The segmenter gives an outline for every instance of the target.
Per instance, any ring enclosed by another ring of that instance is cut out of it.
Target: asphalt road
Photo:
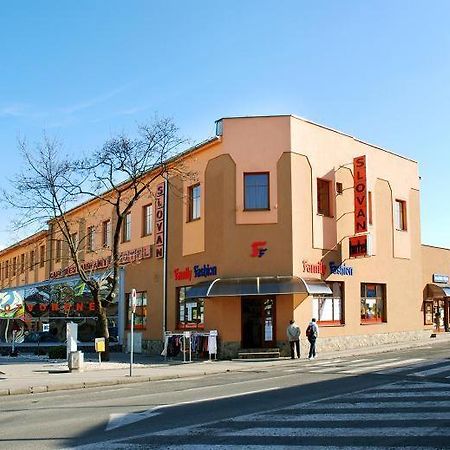
[[[0,449],[17,449],[80,448],[85,449],[153,448],[158,449],[232,449],[293,448],[318,449],[349,448],[379,448],[450,449],[450,352],[446,344],[433,347],[365,356],[328,359],[281,361],[276,366],[202,377],[110,387],[0,398]]]

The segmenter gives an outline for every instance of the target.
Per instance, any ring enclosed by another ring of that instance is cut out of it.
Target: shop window
[[[111,222],[112,221],[108,220],[103,222],[102,227],[102,246],[106,248],[106,247],[110,247],[111,243]]]
[[[313,318],[314,316],[320,325],[339,325],[344,324],[344,283],[340,282],[326,282],[332,291],[332,295],[324,297],[313,297]]]
[[[189,204],[189,221],[200,219],[201,213],[201,209],[200,205],[201,199],[201,191],[200,184],[197,184],[188,188]]]
[[[134,317],[134,329],[140,329],[145,330],[147,323],[147,292],[136,292],[136,309]],[[131,328],[131,317],[132,313],[131,304],[131,294],[127,292],[126,296],[127,316],[127,329]]]
[[[90,226],[89,228],[88,226],[87,237],[87,248],[88,252],[93,252],[95,247],[95,228],[94,226]]]
[[[361,324],[386,322],[386,285],[382,284],[366,283],[361,283]]]
[[[189,287],[181,287],[177,289],[178,295],[177,294],[178,302],[178,329],[204,329],[204,298],[190,299],[186,299],[186,289]]]
[[[326,216],[331,218],[331,207],[330,190],[331,182],[327,180],[321,179],[317,179],[317,206],[318,214]]]
[[[122,242],[129,242],[131,239],[131,213],[127,213],[125,217],[123,222],[122,235]]]
[[[432,325],[434,324],[433,317],[433,302],[427,301],[425,302],[424,303],[424,324],[427,325]]]
[[[270,209],[269,202],[269,173],[244,173],[244,210],[249,211],[268,210]]]
[[[147,236],[152,234],[153,232],[153,209],[152,204],[147,205],[143,206],[143,236]]]
[[[43,245],[41,246],[40,247],[39,264],[41,268],[44,267],[45,263],[45,246]]]
[[[402,231],[406,231],[407,229],[406,214],[406,202],[402,200],[395,200],[395,226],[396,230]]]

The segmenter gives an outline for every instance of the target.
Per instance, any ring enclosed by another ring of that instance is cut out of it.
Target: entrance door
[[[242,297],[242,347],[247,349],[256,348],[273,347],[275,344],[275,297]]]

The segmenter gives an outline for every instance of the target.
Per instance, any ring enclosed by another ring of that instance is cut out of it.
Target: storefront
[[[433,283],[427,284],[425,291],[424,308],[424,325],[432,325],[437,332],[450,331],[450,285],[448,284],[449,278],[447,275],[433,274]]]
[[[0,344],[10,344],[14,339],[16,343],[28,346],[34,346],[38,344],[51,344],[64,343],[66,339],[66,322],[74,322],[78,324],[78,339],[81,345],[93,345],[97,325],[96,308],[89,290],[79,277],[70,277],[0,291]],[[107,307],[108,320],[111,344],[121,344],[123,339],[124,317],[123,296],[119,291],[116,302]],[[107,273],[97,275],[107,280]],[[122,271],[119,279],[123,279]]]
[[[293,305],[292,298],[294,294],[303,294],[303,298],[310,296],[319,298],[332,297],[333,292],[326,283],[318,279],[307,279],[291,276],[266,276],[262,277],[218,278],[191,286],[183,289],[184,304],[191,301],[191,311],[197,311],[197,328],[204,327],[203,311],[205,302],[216,302],[220,299],[230,304],[240,302],[240,349],[259,349],[276,347],[278,341],[285,340],[284,332],[281,336],[280,329],[285,329],[286,323],[277,324],[277,316],[292,317],[293,313]],[[220,331],[230,319],[223,317],[222,326],[217,327]],[[193,326],[184,322],[184,327]]]

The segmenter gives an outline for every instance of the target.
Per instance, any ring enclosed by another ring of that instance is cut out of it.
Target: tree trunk
[[[94,297],[95,302],[97,306],[97,323],[96,336],[105,339],[105,352],[101,353],[101,361],[109,361],[110,357],[109,344],[109,337],[108,322],[107,317],[106,308],[102,305],[97,293]]]

